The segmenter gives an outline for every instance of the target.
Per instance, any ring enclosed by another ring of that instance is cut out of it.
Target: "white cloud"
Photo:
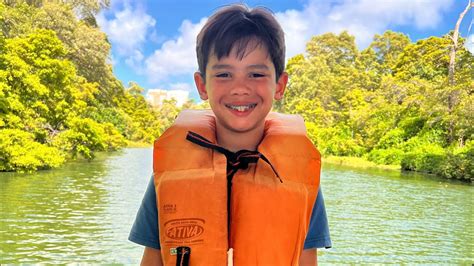
[[[448,9],[452,4],[454,0],[439,0],[435,1],[421,0],[386,0],[382,1],[364,0],[327,1],[317,0],[310,0],[304,9],[298,11],[292,10],[276,14],[278,20],[284,29],[286,37],[287,47],[287,58],[288,58],[304,51],[306,42],[313,36],[327,32],[339,33],[344,30],[355,36],[357,44],[362,48],[368,45],[372,41],[372,37],[377,33],[382,33],[391,26],[398,25],[413,25],[419,29],[434,28],[442,21],[442,13]]]
[[[311,27],[307,20],[302,15],[302,11],[289,10],[283,13],[277,13],[276,16],[277,19],[282,26],[285,33],[286,51],[286,57],[289,58],[305,50],[305,45],[308,40],[311,33]]]
[[[125,62],[126,64],[134,69],[139,72],[142,72],[141,67],[142,62],[144,58],[144,56],[140,50],[136,49],[134,49],[130,55],[125,60]]]
[[[197,62],[195,48],[196,36],[208,18],[203,18],[199,23],[194,24],[187,20],[184,20],[179,30],[180,34],[176,39],[169,40],[163,43],[160,49],[156,50],[151,56],[146,59],[145,64],[146,74],[150,81],[154,83],[185,74],[190,75],[197,70]]]
[[[125,2],[121,10],[113,10],[109,11],[113,14],[112,18],[107,18],[105,13],[100,13],[97,17],[97,21],[102,30],[107,33],[109,39],[118,53],[117,55],[123,57],[127,57],[128,64],[137,60],[140,59],[141,50],[143,45],[147,39],[149,32],[155,25],[155,20],[141,8],[131,6],[129,3]]]
[[[191,92],[194,88],[195,87],[188,83],[181,82],[179,83],[174,83],[169,85],[170,89],[173,90],[184,91]]]

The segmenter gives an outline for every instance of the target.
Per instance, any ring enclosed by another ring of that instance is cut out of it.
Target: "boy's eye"
[[[265,77],[266,75],[262,73],[252,73],[251,72],[250,77],[255,78]]]
[[[215,75],[216,77],[221,78],[226,78],[230,77],[230,74],[228,73],[219,73]]]

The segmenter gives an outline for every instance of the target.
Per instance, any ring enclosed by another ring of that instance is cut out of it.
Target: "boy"
[[[142,261],[143,265],[239,265],[316,265],[316,247],[330,247],[330,242],[322,195],[319,190],[320,156],[305,135],[304,123],[300,117],[270,113],[274,101],[282,98],[289,77],[284,71],[285,49],[283,31],[270,12],[262,8],[249,9],[242,5],[233,5],[221,9],[211,16],[197,37],[197,52],[199,71],[193,75],[201,99],[209,101],[212,111],[186,111],[181,113],[174,124],[155,142],[154,157],[154,179],[148,189],[131,233],[129,239],[146,246]],[[143,235],[146,230],[153,231],[154,237]],[[149,213],[155,217],[148,221]]]

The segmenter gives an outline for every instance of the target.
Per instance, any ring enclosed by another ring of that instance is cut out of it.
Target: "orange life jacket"
[[[228,237],[227,207],[226,157],[221,153],[197,145],[186,140],[187,131],[194,132],[215,143],[215,118],[211,111],[187,111],[181,113],[173,125],[155,142],[153,159],[154,180],[157,199],[161,252],[165,265],[176,265],[177,256],[176,247],[185,246],[190,248],[189,265],[226,265],[229,242],[233,251],[233,265],[297,265],[302,251],[319,185],[320,167],[320,154],[307,137],[303,120],[300,116],[270,113],[266,119],[264,137],[257,149],[268,159],[281,178],[282,182],[276,176],[270,165],[260,160],[246,169],[237,171],[232,181],[230,235]]]

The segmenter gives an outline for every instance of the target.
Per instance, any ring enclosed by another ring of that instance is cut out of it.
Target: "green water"
[[[126,240],[151,173],[151,149],[127,149],[121,152],[100,156],[94,162],[72,162],[61,169],[30,174],[0,173],[0,263],[98,263],[139,264],[143,248]],[[319,261],[320,265],[331,264],[403,263],[414,264],[474,264],[474,186],[418,175],[405,175],[395,171],[361,170],[328,165],[323,168],[322,184],[330,226],[333,248],[319,251]]]

